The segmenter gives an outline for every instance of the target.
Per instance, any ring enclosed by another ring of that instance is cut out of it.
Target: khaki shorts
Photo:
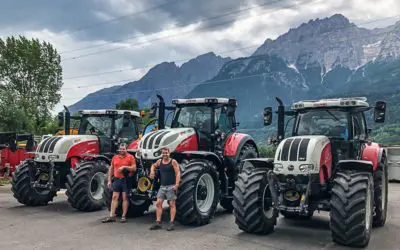
[[[176,191],[172,188],[174,188],[174,185],[170,185],[172,186],[162,186],[160,187],[158,192],[157,197],[163,200],[168,200],[168,201],[172,200],[176,200],[177,196],[176,195]]]

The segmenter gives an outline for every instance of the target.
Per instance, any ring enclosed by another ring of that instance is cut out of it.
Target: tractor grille
[[[282,161],[306,161],[307,159],[307,148],[310,141],[310,139],[306,138],[297,138],[295,139],[287,139],[284,144],[282,148],[282,152],[279,152],[279,154],[278,158]]]
[[[56,144],[62,137],[49,137],[51,138],[47,138],[44,140],[39,148],[38,152],[43,153],[52,153]]]
[[[156,149],[159,147],[160,143],[164,136],[168,134],[168,131],[159,131],[157,132],[156,132],[151,135],[150,135],[144,140],[142,145],[143,149]]]

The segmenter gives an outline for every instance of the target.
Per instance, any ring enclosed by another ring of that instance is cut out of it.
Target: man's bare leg
[[[157,229],[161,229],[161,223],[162,213],[162,209],[163,199],[159,198],[157,198],[156,205],[156,223],[149,229],[153,230]]]
[[[176,211],[176,204],[175,200],[171,200],[170,202],[169,200],[170,210],[170,221],[173,222],[175,221]]]
[[[174,230],[174,224],[176,212],[176,204],[175,200],[171,200],[169,201],[170,209],[170,223],[168,228],[166,229],[169,231]]]
[[[110,217],[115,217],[115,213],[117,206],[118,208],[119,195],[121,195],[117,192],[113,192],[111,207],[110,213]]]
[[[128,211],[129,204],[129,200],[128,199],[127,194],[126,192],[122,192],[123,202],[122,206],[123,212],[121,220],[121,222],[125,222],[126,215]]]

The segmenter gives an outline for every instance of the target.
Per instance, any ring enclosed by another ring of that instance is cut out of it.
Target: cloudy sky
[[[177,61],[178,65],[190,58],[212,51],[223,56],[239,57],[251,54],[267,38],[273,39],[288,30],[312,19],[328,17],[337,13],[343,14],[352,22],[366,28],[381,27],[389,25],[400,19],[400,0],[200,0],[62,0],[58,1],[52,0],[1,0],[2,6],[0,10],[0,37],[4,38],[11,35],[23,35],[49,41],[57,48],[62,57],[64,81],[61,103],[56,108],[75,103],[88,94],[102,88],[109,87],[138,79],[146,73],[149,67],[164,61]]]

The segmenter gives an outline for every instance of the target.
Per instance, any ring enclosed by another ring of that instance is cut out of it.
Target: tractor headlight
[[[274,172],[279,172],[283,170],[283,165],[280,163],[275,163],[274,166]]]
[[[153,157],[157,157],[161,156],[162,152],[162,149],[157,150],[156,153],[155,151],[153,155],[155,156]]]
[[[302,172],[309,172],[314,170],[314,165],[312,164],[303,164],[299,166],[299,170]]]

